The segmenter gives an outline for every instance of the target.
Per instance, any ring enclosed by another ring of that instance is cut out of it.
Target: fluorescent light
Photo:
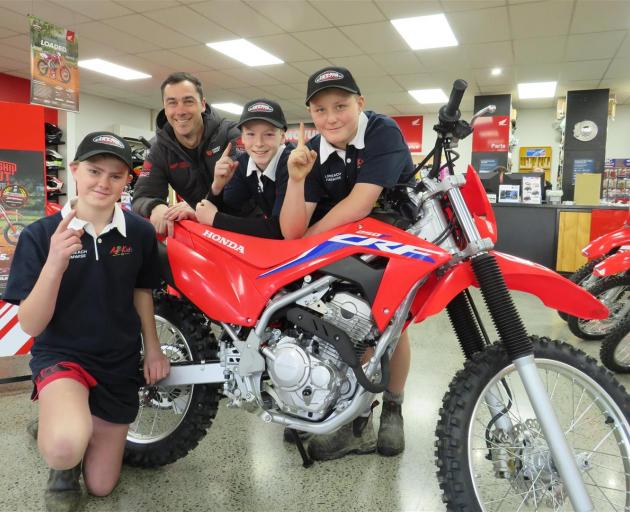
[[[221,110],[234,114],[238,115],[242,114],[243,106],[233,103],[216,103],[211,105],[212,107]]]
[[[408,91],[411,96],[417,101],[424,104],[446,103],[448,100],[448,98],[442,89],[426,89],[422,90],[412,90]]]
[[[152,76],[123,66],[122,66],[100,59],[91,59],[87,60],[82,60],[78,62],[78,65],[83,68],[98,72],[106,75],[124,80],[130,80],[150,78]]]
[[[555,96],[557,81],[551,82],[522,83],[518,84],[518,91],[520,99],[549,98],[551,98]]]
[[[206,43],[207,46],[249,66],[259,66],[275,64],[282,64],[283,61],[244,39],[239,39],[213,43]]]
[[[494,76],[498,76],[502,74],[502,69],[500,68],[493,68],[491,71],[491,75]]]
[[[391,22],[407,43],[414,50],[457,46],[458,42],[444,14],[433,15],[391,20]]]

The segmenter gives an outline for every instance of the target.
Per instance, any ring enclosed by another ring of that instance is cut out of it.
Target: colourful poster
[[[394,119],[400,128],[402,133],[411,153],[422,153],[423,116],[419,115],[411,116],[407,116],[393,116],[392,119]]]
[[[509,116],[485,116],[477,119],[474,127],[472,148],[473,152],[507,152],[509,146],[510,124],[510,120]]]
[[[79,112],[79,92],[78,43],[75,33],[59,27],[35,17],[29,16],[30,25],[31,53],[31,103],[75,112]]]

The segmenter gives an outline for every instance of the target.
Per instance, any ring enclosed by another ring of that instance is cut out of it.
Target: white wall
[[[616,109],[615,121],[608,120],[608,127],[606,149],[606,158],[630,158],[630,105],[618,105]]]
[[[130,105],[112,100],[86,94],[81,94],[80,101],[80,113],[60,112],[59,121],[60,126],[64,131],[65,146],[60,146],[60,151],[66,156],[66,163],[74,158],[77,147],[85,135],[91,132],[103,130],[112,131],[123,136],[137,136],[141,134],[153,134],[155,112],[149,109]],[[75,195],[75,187],[71,175],[68,171],[63,179],[66,183],[67,199],[72,199]],[[123,133],[126,129],[129,133]]]

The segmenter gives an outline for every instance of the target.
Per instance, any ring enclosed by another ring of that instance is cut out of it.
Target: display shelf
[[[519,172],[530,172],[537,168],[543,169],[545,173],[545,179],[549,182],[551,173],[552,148],[549,146],[537,146],[535,147],[521,147],[519,151]]]

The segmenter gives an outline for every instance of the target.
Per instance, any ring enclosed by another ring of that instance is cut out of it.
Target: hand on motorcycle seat
[[[218,210],[216,206],[211,202],[205,199],[197,203],[195,212],[197,221],[203,224],[211,226],[213,225],[214,218]]]

